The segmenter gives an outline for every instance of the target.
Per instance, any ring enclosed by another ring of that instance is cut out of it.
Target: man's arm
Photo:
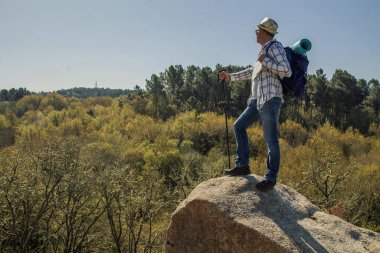
[[[219,77],[223,80],[231,81],[242,80],[250,80],[252,76],[253,67],[249,67],[241,71],[234,73],[228,73],[225,71],[223,71],[219,73]]]
[[[249,67],[241,71],[235,73],[231,73],[230,76],[231,81],[240,80],[249,80],[253,77],[252,76],[253,67]]]

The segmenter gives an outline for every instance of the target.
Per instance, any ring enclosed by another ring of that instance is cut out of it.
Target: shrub
[[[280,125],[279,130],[280,137],[284,139],[288,143],[292,146],[295,147],[299,145],[304,145],[306,142],[309,136],[307,130],[304,128],[299,124],[294,121],[290,120],[286,121]]]
[[[23,115],[28,111],[31,110],[38,110],[41,104],[42,98],[41,96],[37,95],[29,95],[23,97],[19,100],[17,101],[16,106],[16,112],[17,116],[21,117]]]

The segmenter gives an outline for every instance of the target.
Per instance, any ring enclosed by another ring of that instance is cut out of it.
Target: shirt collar
[[[270,40],[263,45],[262,44],[262,49],[263,49],[269,45],[272,41],[276,41],[276,38],[272,38],[274,39]]]

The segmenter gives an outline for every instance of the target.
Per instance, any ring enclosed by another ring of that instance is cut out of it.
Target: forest
[[[197,184],[208,179],[223,176],[223,171],[228,165],[224,111],[227,107],[223,88],[216,75],[222,67],[218,65],[214,68],[176,65],[170,66],[161,73],[152,75],[144,88],[137,86],[132,90],[122,90],[77,88],[55,92],[34,93],[23,88],[0,91],[0,252],[162,252],[165,244],[165,234],[171,215]],[[380,232],[380,81],[357,79],[345,70],[337,70],[329,80],[320,68],[309,76],[305,94],[301,98],[286,97],[280,116],[281,165],[279,182],[294,188],[323,210],[358,226]],[[250,81],[239,81],[228,85],[227,93],[230,103],[228,122],[231,148],[235,149],[232,127],[234,120],[245,108],[250,94]],[[261,127],[259,122],[248,129],[252,174],[264,175],[265,170],[266,148]],[[227,70],[232,73],[246,67],[228,65]]]

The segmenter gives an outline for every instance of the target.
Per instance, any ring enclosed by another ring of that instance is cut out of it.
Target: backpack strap
[[[273,40],[266,46],[265,51],[266,55],[268,55],[268,52],[270,48],[272,45],[272,44],[276,43],[280,43],[281,44],[280,42],[276,40]]]
[[[269,57],[268,52],[270,48],[272,45],[272,44],[277,43],[278,43],[282,45],[279,41],[275,40],[273,40],[266,46],[265,50],[266,56]],[[275,74],[276,77],[277,75],[277,77],[281,82],[281,79],[279,75]]]

